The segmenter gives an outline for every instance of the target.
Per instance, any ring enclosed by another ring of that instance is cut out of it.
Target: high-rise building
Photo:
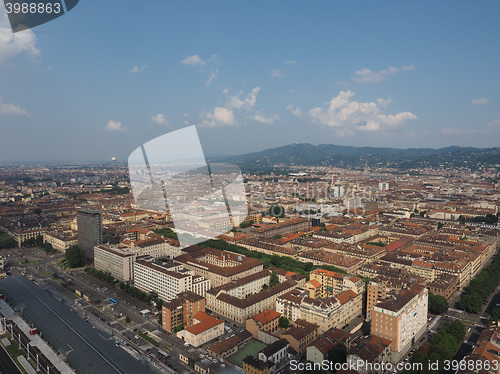
[[[416,284],[406,289],[404,289],[383,301],[375,305],[372,313],[371,334],[391,341],[391,362],[397,362],[408,353],[411,348],[420,338],[425,333],[427,325],[428,291],[426,287]]]
[[[82,209],[77,211],[78,239],[78,247],[83,250],[88,258],[94,259],[94,247],[102,243],[102,217],[100,212],[88,209]]]

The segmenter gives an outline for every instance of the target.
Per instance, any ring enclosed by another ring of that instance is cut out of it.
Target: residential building
[[[134,264],[134,286],[145,292],[155,292],[163,301],[169,301],[175,299],[178,294],[185,291],[191,291],[204,297],[206,292],[210,287],[210,280],[194,275],[192,271],[183,267],[183,265],[176,263],[161,263],[155,262],[153,258],[149,257],[138,258]]]
[[[338,344],[344,344],[348,348],[348,343],[349,334],[341,329],[333,328],[324,332],[314,341],[306,347],[306,354],[307,360],[317,364],[321,364],[323,360],[327,360],[329,352]]]
[[[458,277],[455,275],[447,274],[443,274],[433,282],[428,285],[429,291],[435,295],[439,295],[444,297],[449,300],[456,294],[458,287]]]
[[[342,292],[336,296],[323,299],[313,299],[309,297],[309,291],[302,289],[296,289],[277,298],[276,303],[276,311],[282,314],[291,321],[295,321],[301,319],[319,326],[319,333],[322,333],[334,327],[338,328],[342,328],[358,315],[362,313],[362,294],[357,294],[351,290]]]
[[[315,324],[308,322],[304,320],[298,319],[293,324],[293,326],[287,329],[281,334],[281,338],[287,340],[292,348],[300,355],[305,354],[307,346],[317,339],[319,332],[319,326]]]
[[[272,369],[274,368],[274,364],[271,362],[265,362],[258,359],[250,355],[243,359],[243,369],[244,373],[249,374],[269,374]]]
[[[420,338],[425,332],[427,324],[428,296],[428,289],[422,286],[417,284],[405,289],[394,293],[383,301],[375,305],[372,315],[371,334],[391,341],[391,362],[396,362],[400,360]]]
[[[227,318],[240,323],[244,323],[248,318],[268,309],[274,308],[277,298],[285,293],[289,292],[297,287],[297,282],[293,277],[283,282],[264,290],[259,289],[256,293],[251,292],[245,295],[239,292],[244,289],[251,290],[256,290],[255,286],[250,287],[246,287],[247,284],[257,285],[261,282],[266,281],[259,274],[255,274],[242,279],[238,282],[234,282],[236,286],[230,284],[210,289],[206,294],[206,300],[207,308]],[[269,274],[265,277],[269,278]]]
[[[389,361],[391,353],[391,341],[387,339],[372,335],[367,338],[363,338],[354,346],[349,349],[347,353],[347,363],[355,366],[359,374],[386,374],[386,365]],[[359,365],[360,361],[364,364]],[[383,363],[385,365],[379,365]]]
[[[281,235],[292,232],[304,231],[311,227],[311,221],[307,218],[298,218],[296,219],[284,219],[277,223],[261,224],[254,224],[252,228],[250,229],[250,233],[258,237],[271,237],[277,235]]]
[[[198,347],[220,336],[224,333],[224,321],[200,311],[194,316],[194,324],[177,333],[177,336],[194,347]]]
[[[321,284],[320,293],[320,297],[325,298],[336,295],[347,290],[353,290],[356,294],[360,294],[364,292],[364,281],[360,278],[323,269],[316,269],[310,273],[310,280],[315,280]]]
[[[184,254],[175,258],[175,261],[183,264],[185,268],[190,269],[196,274],[210,280],[212,287],[217,287],[259,272],[263,270],[263,266],[262,262],[231,252],[211,248],[194,245],[183,249]]]
[[[127,250],[100,244],[102,245],[94,246],[94,265],[96,269],[110,274],[117,279],[123,282],[129,281],[134,279],[134,263],[137,257],[139,251],[131,249]]]
[[[162,309],[162,328],[168,331],[173,331],[177,326],[189,327],[193,325],[195,315],[199,312],[205,312],[205,299],[199,295],[189,291],[185,291],[178,294],[176,299],[163,304]]]
[[[277,311],[267,309],[260,313],[246,320],[246,330],[250,332],[254,338],[259,339],[259,332],[262,331],[269,333],[273,333],[278,329],[279,325],[279,318],[281,317],[281,313],[275,312]]]

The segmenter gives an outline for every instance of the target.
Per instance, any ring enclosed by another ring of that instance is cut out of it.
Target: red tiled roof
[[[252,317],[253,320],[260,323],[264,325],[275,319],[280,317],[281,315],[282,314],[273,310],[266,310]]]

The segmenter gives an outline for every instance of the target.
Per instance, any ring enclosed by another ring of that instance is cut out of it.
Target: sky
[[[188,1],[82,0],[72,11],[42,26],[12,34],[2,1],[0,5],[0,162],[82,162],[109,161],[113,156],[123,163],[135,149],[157,137],[195,124],[205,155],[242,154],[294,143],[331,144],[404,148],[460,146],[500,147],[500,3],[496,1],[313,1]]]

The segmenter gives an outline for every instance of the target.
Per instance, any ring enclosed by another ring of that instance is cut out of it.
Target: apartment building
[[[323,360],[328,359],[328,355],[331,350],[338,344],[344,344],[348,348],[348,343],[349,333],[337,328],[332,328],[327,331],[323,332],[318,338],[306,347],[306,354],[307,360],[317,364],[321,364]]]
[[[194,316],[194,324],[177,333],[177,336],[194,347],[198,347],[220,336],[224,333],[224,321],[200,311]]]
[[[78,240],[77,233],[72,230],[52,230],[44,233],[43,236],[44,242],[51,244],[54,249],[61,251],[65,251],[71,247],[78,245]]]
[[[258,237],[271,237],[277,235],[281,235],[292,232],[296,232],[303,231],[309,229],[312,225],[311,221],[307,218],[297,218],[295,219],[286,219],[274,224],[273,223],[267,224],[256,224],[250,229],[250,233]]]
[[[255,274],[242,279],[240,281],[210,289],[206,294],[206,302],[207,308],[227,318],[240,323],[245,323],[247,319],[265,310],[274,308],[277,298],[282,295],[296,288],[298,284],[293,277],[265,290],[261,289],[263,284],[268,284],[269,274],[265,274],[267,270],[257,274]],[[241,291],[246,289],[247,294]]]
[[[189,291],[178,293],[176,300],[175,299],[162,305],[162,328],[168,331],[172,331],[179,326],[188,327],[194,325],[194,316],[199,312],[205,312],[205,299],[201,296]]]
[[[101,244],[94,247],[94,267],[98,270],[109,273],[118,280],[126,282],[134,279],[134,264],[139,252],[137,249],[122,249]]]
[[[437,279],[428,285],[429,291],[435,295],[439,295],[445,297],[448,301],[454,296],[457,291],[458,287],[458,277],[454,275],[448,274],[443,274]]]
[[[191,271],[183,267],[183,265],[176,263],[161,263],[155,262],[153,258],[149,257],[144,257],[137,260],[134,264],[134,286],[145,292],[155,292],[163,301],[169,301],[175,299],[180,292],[190,291],[204,297],[206,292],[210,287],[210,280],[197,276]]]
[[[259,272],[263,270],[263,263],[257,260],[249,258],[245,256],[236,254],[232,252],[224,251],[212,248],[204,247],[195,245],[183,249],[184,254],[175,258],[175,261],[181,263],[185,268],[190,269],[196,274],[210,280],[212,287],[217,287]]]
[[[365,288],[363,280],[357,277],[322,269],[316,269],[310,273],[310,281],[315,280],[321,284],[320,293],[320,297],[325,298],[339,294],[344,291],[349,290],[353,290],[356,294],[360,294],[364,292]]]
[[[375,305],[372,315],[371,334],[391,341],[391,354],[390,358],[391,362],[396,362],[405,356],[415,342],[425,333],[427,322],[428,298],[428,289],[420,285],[414,285],[410,287],[393,294],[384,301]]]
[[[292,348],[300,355],[303,355],[306,351],[307,346],[317,339],[319,332],[319,326],[313,323],[308,322],[304,320],[299,319],[294,322],[293,326],[289,328],[281,334],[281,338],[287,340]]]
[[[314,264],[319,266],[326,265],[333,266],[339,269],[344,271],[349,274],[356,274],[360,266],[364,265],[364,260],[345,256],[339,253],[335,253],[322,249],[317,249],[303,252],[298,256],[297,260],[307,263],[310,262]]]
[[[362,313],[362,294],[357,294],[351,290],[342,292],[336,296],[325,299],[313,299],[309,297],[309,291],[302,289],[297,289],[280,296],[276,301],[276,311],[282,314],[291,321],[295,321],[301,319],[319,326],[319,333],[322,333],[332,328],[342,328],[358,315]]]
[[[360,339],[357,344],[349,349],[347,353],[347,363],[356,366],[358,374],[384,374],[387,372],[386,365],[389,361],[391,353],[391,341],[387,339],[372,335],[368,337]],[[363,362],[363,365],[359,365],[359,362]]]
[[[375,305],[380,302],[386,299],[388,295],[392,292],[401,290],[408,287],[412,284],[408,279],[402,279],[398,277],[393,277],[381,275],[378,275],[371,279],[367,287],[366,310],[366,318],[369,322],[372,316],[373,310]]]
[[[259,332],[263,331],[267,333],[273,333],[278,329],[279,325],[279,318],[281,317],[281,313],[268,309],[246,320],[246,330],[250,332],[254,338],[259,339]]]

